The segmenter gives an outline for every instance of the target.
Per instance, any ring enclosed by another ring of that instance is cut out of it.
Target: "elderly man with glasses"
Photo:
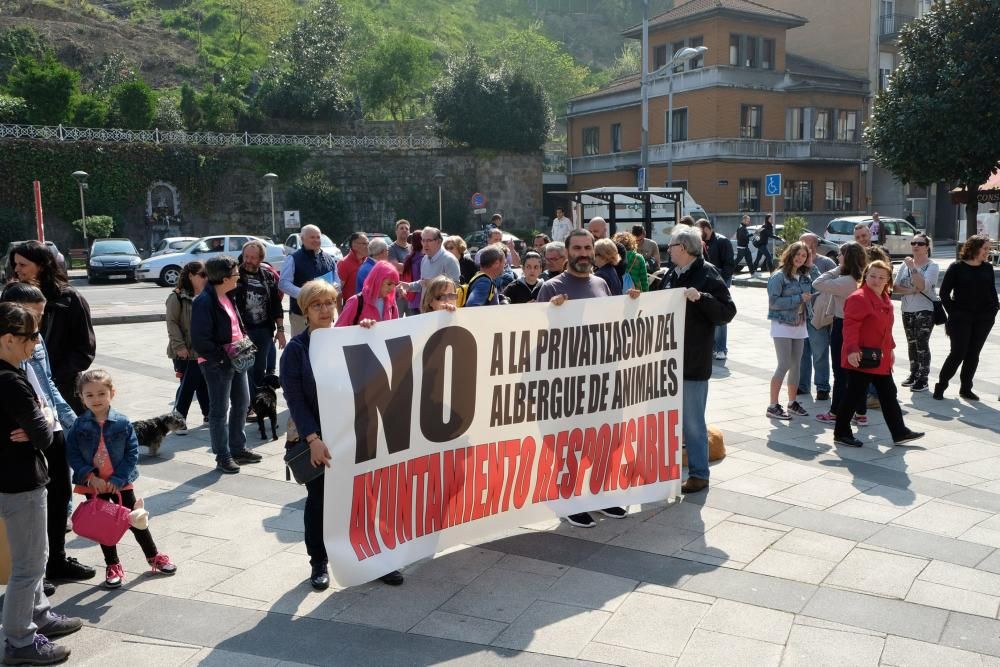
[[[424,227],[421,232],[421,241],[423,252],[420,268],[420,280],[411,282],[400,283],[400,287],[407,293],[421,292],[423,287],[429,284],[431,280],[440,275],[444,275],[457,284],[460,282],[461,271],[458,261],[453,253],[448,251],[443,247],[444,241],[444,235],[440,230],[434,227]]]

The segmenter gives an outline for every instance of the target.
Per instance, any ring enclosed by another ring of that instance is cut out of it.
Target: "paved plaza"
[[[734,287],[739,312],[729,331],[730,359],[717,367],[710,391],[708,421],[723,429],[729,456],[712,466],[712,489],[679,502],[635,506],[627,520],[600,519],[593,530],[576,529],[556,520],[524,527],[489,543],[460,548],[406,568],[407,583],[397,589],[374,583],[346,590],[312,591],[302,535],[303,488],[285,480],[281,442],[260,442],[256,426],[248,427],[249,442],[264,460],[229,478],[215,473],[206,430],[195,416],[190,435],[168,437],[158,459],[142,455],[137,493],[146,498],[154,539],[180,566],[175,578],[152,577],[133,538],[126,536],[120,549],[129,580],[120,591],[102,590],[100,580],[60,586],[53,600],[60,612],[85,618],[84,631],[62,640],[73,649],[73,665],[366,665],[493,664],[736,665],[1000,665],[1000,364],[1000,330],[987,343],[975,388],[985,400],[977,404],[957,400],[957,380],[942,403],[900,388],[907,424],[928,434],[915,448],[894,449],[878,411],[871,411],[863,449],[833,448],[832,431],[810,417],[779,424],[764,417],[774,356],[766,319],[766,290]],[[97,326],[98,366],[110,369],[118,386],[117,408],[135,420],[168,411],[176,385],[162,322]],[[70,554],[104,572],[98,547],[77,537],[69,543]],[[897,317],[897,379],[907,374],[905,337]],[[946,354],[947,339],[938,329],[932,339],[934,373]],[[806,400],[802,402],[813,415],[829,406]]]

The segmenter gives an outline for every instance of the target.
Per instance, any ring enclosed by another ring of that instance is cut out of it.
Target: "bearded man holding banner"
[[[595,263],[594,236],[589,230],[579,228],[571,231],[565,241],[568,257],[566,270],[550,280],[545,281],[538,292],[537,303],[549,302],[557,306],[562,305],[568,299],[578,299],[613,296],[606,281],[592,273]],[[587,511],[566,516],[567,522],[576,527],[591,528],[597,524]],[[599,511],[604,515],[612,518],[621,519],[627,517],[627,511],[621,507],[609,507]],[[641,294],[640,290],[634,288],[627,293],[634,299]]]
[[[704,259],[701,233],[697,228],[677,226],[668,245],[669,258],[672,267],[660,284],[660,289],[682,288],[687,301],[686,307],[684,339],[683,390],[683,409],[682,430],[688,461],[689,476],[682,486],[682,493],[696,493],[709,487],[708,433],[705,418],[709,380],[712,374],[713,348],[715,329],[732,321],[736,313],[736,307],[719,271]]]

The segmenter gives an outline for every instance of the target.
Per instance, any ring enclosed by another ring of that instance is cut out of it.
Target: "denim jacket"
[[[53,381],[46,347],[44,341],[40,339],[29,359],[22,363],[22,369],[30,365],[45,395],[44,397],[49,406],[53,408],[62,427],[68,430],[74,423],[77,417],[72,408],[64,399]]]
[[[769,299],[768,319],[784,324],[796,325],[804,321],[805,306],[801,295],[814,292],[811,275],[795,275],[791,278],[786,277],[784,271],[777,271],[769,278],[767,288]]]
[[[108,481],[120,488],[134,481],[138,476],[138,467],[139,447],[137,437],[132,425],[128,418],[112,408],[103,425],[104,440],[114,472]],[[67,432],[66,439],[67,458],[73,470],[73,483],[84,484],[88,475],[95,471],[93,460],[100,441],[100,427],[92,412],[88,410],[79,416],[71,429]]]

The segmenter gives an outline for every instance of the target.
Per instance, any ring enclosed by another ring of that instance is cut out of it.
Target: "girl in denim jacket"
[[[809,304],[813,291],[808,264],[809,252],[805,243],[797,242],[789,245],[781,257],[779,270],[773,273],[768,282],[769,309],[768,316],[777,357],[777,367],[770,381],[770,402],[766,412],[767,417],[789,421],[792,415],[807,417],[808,413],[796,399],[800,363],[804,347],[804,341],[808,336],[806,325]],[[779,402],[780,388],[787,374],[787,412]]]
[[[138,439],[128,418],[112,409],[111,402],[115,393],[110,375],[105,370],[93,369],[82,374],[79,383],[79,394],[87,410],[79,416],[67,436],[67,455],[72,469],[76,492],[86,495],[96,494],[106,500],[116,499],[120,493],[122,504],[130,509],[135,509],[136,500],[132,484],[138,476]],[[130,527],[131,531],[136,538],[155,574],[173,575],[177,568],[166,554],[159,552],[148,529]],[[115,547],[101,545],[107,566],[105,585],[108,589],[122,586],[125,574]]]

